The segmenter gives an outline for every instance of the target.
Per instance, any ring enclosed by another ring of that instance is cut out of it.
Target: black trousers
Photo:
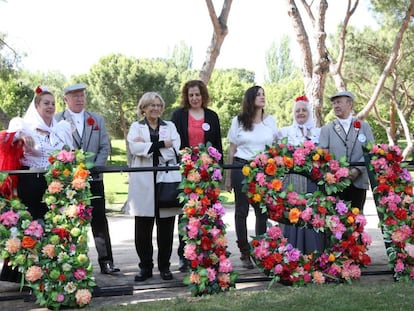
[[[153,261],[153,249],[152,236],[154,224],[155,222],[157,226],[157,234],[158,256],[157,260],[158,264],[158,268],[160,272],[167,272],[170,268],[170,260],[172,252],[173,239],[175,220],[175,216],[166,218],[154,217],[141,217],[135,216],[135,247],[140,260],[139,267],[144,270],[152,270],[154,266]]]
[[[93,196],[100,196],[90,201],[93,207],[92,214],[91,227],[98,256],[98,261],[101,267],[107,261],[113,262],[113,258],[111,242],[109,233],[108,222],[106,215],[105,208],[105,198],[104,185],[103,180],[91,180],[90,183],[90,189]]]
[[[355,187],[352,183],[350,186],[346,188],[343,192],[339,193],[338,196],[341,199],[345,201],[351,201],[351,207],[355,207],[359,208],[361,215],[363,212],[363,208],[366,200],[366,196],[367,190]]]
[[[245,245],[248,241],[247,218],[249,213],[250,205],[248,201],[247,194],[243,190],[243,184],[244,176],[241,169],[231,169],[232,186],[235,194],[235,224],[237,240],[240,245]],[[267,229],[267,225],[268,213],[262,213],[261,208],[256,204],[252,204],[255,214],[256,218],[255,225],[255,234],[260,235],[265,233]],[[236,164],[245,164],[235,159],[234,162]]]

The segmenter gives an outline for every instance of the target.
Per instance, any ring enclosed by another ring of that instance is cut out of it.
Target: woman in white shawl
[[[293,108],[293,124],[279,129],[278,134],[278,139],[281,140],[287,137],[287,143],[295,146],[299,146],[306,140],[313,141],[316,145],[319,140],[320,128],[317,128],[312,116],[312,107],[306,96],[301,96],[296,99]],[[299,249],[305,254],[309,254],[315,251],[322,252],[324,248],[324,238],[323,234],[319,233],[312,229],[304,229],[290,225],[286,225],[283,227],[284,235],[293,246]],[[305,193],[314,192],[317,188],[317,186],[304,176],[296,174],[289,174],[285,176],[285,185],[294,184],[294,190],[299,193]]]
[[[21,169],[33,170],[40,169],[40,173],[26,174],[21,174],[18,176],[17,189],[17,194],[22,203],[26,205],[33,218],[42,222],[44,214],[48,211],[46,204],[42,202],[42,198],[47,188],[47,184],[42,171],[49,165],[48,160],[49,156],[53,151],[60,150],[65,146],[73,149],[72,129],[70,124],[66,121],[57,122],[54,117],[55,111],[55,99],[52,93],[48,91],[45,87],[37,86],[34,97],[28,109],[23,118],[17,116],[11,120],[7,132],[14,135],[14,144],[19,140],[23,143],[23,155],[20,159]],[[12,269],[7,265],[5,260],[0,278],[2,280],[14,282],[20,282],[21,277],[16,269]],[[2,157],[13,157],[20,156],[20,154],[6,154],[2,153]],[[10,159],[1,159],[6,162],[10,162]]]
[[[47,88],[40,86],[36,88],[34,97],[28,109],[23,118],[17,117],[12,119],[9,124],[8,132],[15,132],[15,139],[21,139],[23,142],[23,156],[20,160],[23,169],[31,170],[36,169],[45,169],[49,164],[48,159],[50,154],[55,151],[67,146],[71,149],[73,148],[73,142],[71,125],[66,121],[57,122],[54,117],[55,111],[55,99],[52,93],[47,90]],[[42,219],[47,210],[46,206],[42,201],[42,197],[47,187],[46,181],[42,173],[40,174],[23,174],[19,175],[17,190],[18,195],[21,200],[28,208],[34,219]]]

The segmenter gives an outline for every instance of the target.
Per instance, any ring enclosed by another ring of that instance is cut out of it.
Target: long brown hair
[[[253,129],[253,119],[254,121],[256,107],[255,106],[255,100],[260,89],[261,91],[262,89],[264,93],[264,90],[261,86],[256,85],[247,89],[244,95],[242,103],[242,110],[239,114],[238,116],[238,120],[242,125],[245,130],[250,131]],[[262,119],[264,114],[264,110],[262,108]]]

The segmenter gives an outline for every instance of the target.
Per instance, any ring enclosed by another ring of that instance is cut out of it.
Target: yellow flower
[[[324,152],[322,148],[317,148],[316,151],[317,154],[322,155],[323,155]]]
[[[249,166],[243,166],[242,171],[242,173],[244,176],[248,176],[250,174],[250,170],[251,171]]]
[[[299,219],[301,212],[298,208],[292,208],[289,212],[289,217],[288,217],[290,222],[292,223],[296,223],[300,220]]]
[[[359,208],[355,207],[353,209],[352,207],[352,212],[354,215],[358,215],[359,213]]]
[[[314,154],[312,158],[314,161],[318,161],[320,159],[320,155],[317,153],[315,154]]]
[[[261,195],[257,193],[255,193],[253,197],[253,201],[256,202],[256,203],[261,201]]]
[[[202,194],[203,193],[203,189],[201,187],[197,186],[195,190],[196,193],[198,194]]]
[[[334,260],[336,259],[334,254],[332,253],[330,253],[328,260],[330,262],[336,261]]]
[[[67,177],[68,176],[72,173],[71,172],[69,169],[65,169],[62,174]]]

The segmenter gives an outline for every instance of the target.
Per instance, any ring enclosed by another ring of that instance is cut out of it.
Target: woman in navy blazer
[[[171,120],[175,125],[180,136],[181,140],[180,150],[186,147],[191,147],[199,145],[200,143],[205,144],[209,142],[223,155],[220,123],[217,113],[207,107],[210,101],[210,97],[206,86],[202,80],[190,80],[183,86],[181,94],[181,107],[177,109],[173,112]],[[185,244],[180,233],[179,238],[180,242],[178,250],[178,255],[180,259],[179,264],[179,270],[185,273],[188,269],[188,263],[184,256],[184,248]],[[178,221],[180,226],[181,214]]]

